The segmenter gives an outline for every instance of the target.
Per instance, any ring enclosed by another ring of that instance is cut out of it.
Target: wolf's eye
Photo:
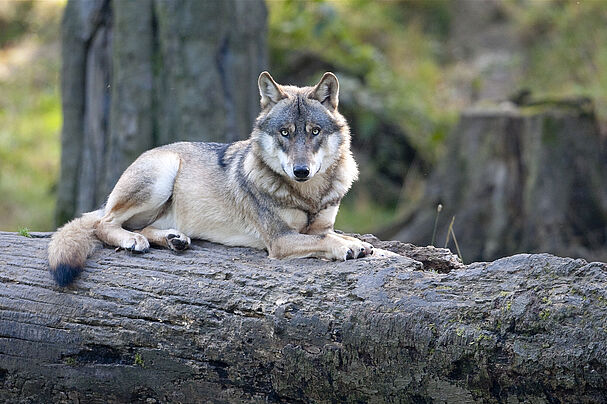
[[[284,129],[280,129],[280,134],[285,137],[288,137],[289,135],[289,131],[287,129],[283,128]]]
[[[313,130],[312,128],[312,133],[315,137],[316,136],[320,133],[320,128],[315,128]]]

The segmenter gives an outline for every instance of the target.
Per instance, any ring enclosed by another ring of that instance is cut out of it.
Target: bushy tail
[[[51,274],[57,283],[61,286],[67,286],[75,279],[82,270],[86,260],[99,242],[94,233],[97,224],[99,220],[99,211],[87,213],[69,222],[55,232],[51,239],[48,248],[48,256]]]

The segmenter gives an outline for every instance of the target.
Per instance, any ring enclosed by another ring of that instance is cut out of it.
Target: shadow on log
[[[337,263],[310,259],[270,261],[264,252],[200,242],[179,256],[163,249],[139,256],[107,248],[96,251],[76,284],[63,290],[52,283],[45,259],[48,238],[27,238],[11,233],[0,233],[0,402],[308,402],[607,402],[607,265],[547,255],[519,255],[492,262],[463,266],[446,250],[373,240],[376,246],[415,257],[394,256]]]

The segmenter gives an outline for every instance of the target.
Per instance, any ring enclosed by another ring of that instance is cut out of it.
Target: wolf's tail
[[[86,213],[86,214],[69,222],[55,232],[51,239],[48,248],[48,256],[50,267],[50,272],[57,283],[61,286],[67,286],[75,279],[82,270],[86,260],[99,242],[95,235],[95,228],[99,220],[99,211]]]

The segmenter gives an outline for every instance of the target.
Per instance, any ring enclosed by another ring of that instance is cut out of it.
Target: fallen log
[[[96,250],[80,278],[69,289],[53,285],[45,259],[48,237],[30,238],[0,232],[0,402],[372,402],[607,402],[607,265],[542,254],[513,256],[493,262],[463,266],[446,250],[382,241],[363,235],[377,246],[397,252],[379,259],[362,259],[338,263],[313,259],[269,260],[264,252],[197,241],[190,250],[178,255],[161,249],[140,256],[107,248]]]

